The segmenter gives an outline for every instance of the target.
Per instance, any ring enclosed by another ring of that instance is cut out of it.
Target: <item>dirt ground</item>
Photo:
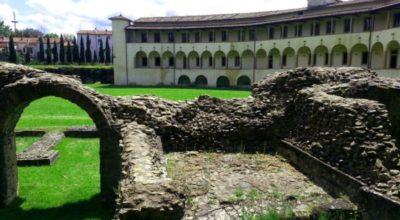
[[[277,215],[281,217],[308,217],[315,207],[331,203],[334,199],[321,188],[312,183],[308,178],[293,167],[280,156],[264,154],[230,154],[188,152],[184,153],[171,153],[166,155],[168,176],[173,179],[174,186],[184,193],[186,200],[186,211],[183,219],[214,219],[218,220],[231,219],[252,219],[256,216]]]

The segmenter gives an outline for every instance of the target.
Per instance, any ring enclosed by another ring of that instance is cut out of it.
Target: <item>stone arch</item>
[[[145,52],[141,51],[140,51],[136,53],[135,58],[135,68],[144,68],[148,66],[147,54]]]
[[[243,76],[245,75],[241,76],[237,79],[237,86],[240,87],[250,87],[251,83],[251,81],[249,77],[247,76]]]
[[[268,68],[271,69],[280,69],[280,62],[281,56],[280,51],[276,48],[274,48],[270,50],[268,54]]]
[[[180,51],[176,53],[176,68],[179,69],[186,69],[187,67],[187,59],[186,54],[182,51]]]
[[[252,69],[256,68],[254,66],[254,59],[255,59],[253,51],[252,51],[248,49],[249,50],[245,50],[242,54],[242,68],[245,69]]]
[[[355,45],[351,48],[351,66],[364,67],[366,67],[368,64],[369,56],[368,47],[364,44],[360,43]]]
[[[268,67],[268,63],[267,54],[265,50],[263,49],[259,49],[256,53],[256,68],[259,69],[267,69]]]
[[[206,77],[204,75],[201,75],[197,76],[195,80],[195,84],[196,86],[205,87],[208,85],[208,81]]]
[[[378,42],[377,42],[372,46],[371,53],[371,68],[374,69],[383,69],[384,67],[384,47],[382,43]]]
[[[232,50],[228,53],[227,58],[227,60],[228,68],[232,69],[236,68],[240,68],[241,66],[240,58],[240,54],[236,50]]]
[[[399,53],[400,49],[400,45],[398,41],[394,40],[388,43],[386,51],[387,55],[387,67],[392,69],[395,68],[400,68],[400,57]]]
[[[344,45],[340,44],[339,45],[335,45],[332,49],[331,58],[331,64],[333,67],[337,67],[346,66],[349,64],[348,59],[348,53],[347,49]]]
[[[215,69],[216,68],[220,68],[218,69],[225,68],[226,68],[227,64],[227,59],[225,53],[222,51],[217,51],[214,56]]]
[[[185,75],[183,75],[179,77],[178,81],[178,85],[181,86],[190,86],[191,82],[189,77]]]
[[[217,88],[226,88],[230,86],[230,82],[228,77],[224,76],[220,76],[219,78],[218,76],[217,83]]]
[[[162,56],[162,67],[165,68],[173,68],[175,65],[175,59],[173,53],[169,51],[165,51]]]
[[[148,61],[148,66],[152,68],[159,67],[161,66],[161,59],[160,55],[157,51],[153,51],[149,54]]]
[[[18,182],[15,137],[14,129],[21,116],[24,109],[32,102],[44,97],[53,96],[65,99],[77,105],[86,112],[95,124],[99,132],[100,142],[100,175],[101,193],[103,200],[114,204],[116,196],[115,188],[118,188],[121,172],[121,161],[119,144],[120,136],[113,126],[112,117],[107,105],[108,97],[97,94],[93,91],[85,87],[75,79],[46,73],[29,73],[30,75],[19,79],[1,88],[0,93],[0,178],[0,207],[8,205],[16,198]]]
[[[282,55],[282,67],[285,68],[295,68],[296,64],[295,54],[295,50],[291,47],[288,47],[284,49]]]
[[[299,49],[297,53],[297,60],[298,58],[297,65],[299,67],[307,67],[312,65],[312,60],[311,49],[309,47],[305,46],[304,46],[300,48]]]
[[[188,58],[189,68],[193,69],[196,68],[200,68],[201,66],[200,61],[201,63],[199,54],[195,51],[191,51],[188,55]]]
[[[214,63],[212,55],[210,51],[204,51],[201,55],[201,60],[202,68],[205,69],[209,69],[213,67]]]
[[[329,51],[327,47],[323,45],[319,45],[319,46],[315,48],[314,52],[313,61],[313,65],[316,66],[329,66]]]

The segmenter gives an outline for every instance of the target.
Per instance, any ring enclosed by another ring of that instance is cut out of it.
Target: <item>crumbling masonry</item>
[[[222,100],[205,96],[189,102],[173,102],[150,96],[132,97],[112,97],[99,94],[83,85],[76,78],[53,74],[21,66],[0,63],[0,206],[7,206],[17,196],[17,163],[14,128],[23,110],[30,102],[46,96],[57,96],[75,103],[88,113],[96,125],[100,139],[101,192],[104,200],[115,206],[115,219],[157,219],[160,215],[165,219],[179,219],[183,212],[183,195],[172,187],[166,175],[163,152],[170,151],[205,150],[260,152],[293,148],[348,176],[358,187],[347,189],[340,181],[326,184],[349,193],[359,203],[367,209],[380,201],[380,206],[370,218],[389,219],[398,214],[400,205],[400,156],[396,141],[400,136],[400,81],[378,77],[375,73],[360,68],[300,68],[273,75],[253,85],[252,96],[246,99]],[[305,161],[292,159],[301,168]],[[362,200],[369,201],[368,197],[373,202],[362,204]]]

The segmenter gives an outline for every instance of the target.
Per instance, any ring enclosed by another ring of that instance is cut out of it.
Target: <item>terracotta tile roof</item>
[[[26,44],[33,45],[37,44],[38,40],[38,38],[34,37],[13,37],[14,43],[17,44]],[[9,41],[9,37],[0,37],[0,43],[7,43],[7,45]]]
[[[112,31],[110,30],[104,29],[106,30],[100,30],[96,29],[94,30],[82,30],[78,31],[77,35],[78,34],[82,34],[97,35],[112,35]]]

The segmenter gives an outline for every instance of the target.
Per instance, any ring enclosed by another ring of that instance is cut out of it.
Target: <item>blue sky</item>
[[[4,20],[7,24],[11,25],[12,14],[15,10],[18,22],[17,28],[33,27],[44,32],[66,33],[73,34],[82,29],[94,29],[95,27],[105,29],[110,29],[111,24],[108,17],[122,13],[124,15],[132,19],[140,17],[157,16],[186,15],[228,13],[265,11],[304,7],[307,5],[306,0],[249,0],[247,1],[211,0],[114,0],[0,0],[0,20]]]

